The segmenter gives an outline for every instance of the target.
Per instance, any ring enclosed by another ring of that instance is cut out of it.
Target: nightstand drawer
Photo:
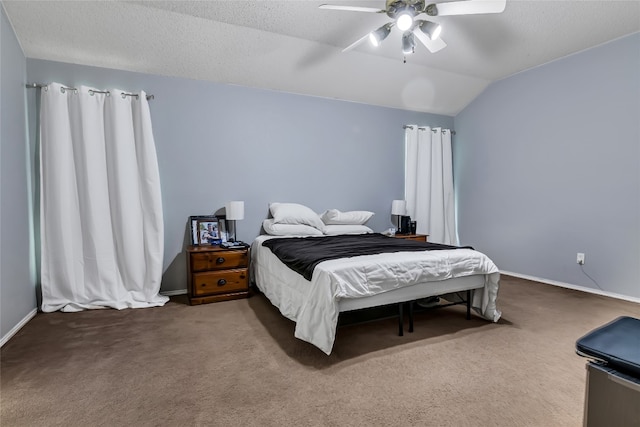
[[[216,252],[196,253],[191,254],[191,271],[194,272],[221,269],[230,269],[240,267],[247,267],[247,251],[214,251]]]
[[[238,291],[244,291],[248,290],[248,275],[246,267],[245,269],[239,269],[219,271],[212,271],[193,274],[193,294],[196,296],[208,295],[218,293],[226,293]]]

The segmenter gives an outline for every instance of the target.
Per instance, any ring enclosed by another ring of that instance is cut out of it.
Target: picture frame
[[[198,245],[210,245],[219,244],[221,241],[219,235],[219,230],[218,223],[217,219],[201,219],[197,221],[198,235]]]
[[[190,226],[191,244],[195,246],[204,245],[213,245],[221,243],[218,217],[214,215],[199,215],[197,216],[190,216],[189,220]],[[211,227],[211,232],[208,231]]]
[[[222,216],[224,217],[218,217],[219,227],[219,232],[220,238],[222,242],[227,242],[228,240],[228,233],[226,221],[226,217]]]

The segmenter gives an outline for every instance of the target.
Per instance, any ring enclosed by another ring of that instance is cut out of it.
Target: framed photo
[[[228,240],[228,232],[226,224],[226,218],[221,216],[218,220],[219,228],[219,232],[220,238],[222,242],[227,242]]]
[[[198,220],[198,245],[206,245],[219,244],[221,240],[220,239],[219,229],[217,220],[203,219],[205,220]]]
[[[221,243],[219,225],[217,217],[212,215],[203,215],[199,216],[191,216],[189,222],[190,222],[191,236],[191,245],[212,245]]]

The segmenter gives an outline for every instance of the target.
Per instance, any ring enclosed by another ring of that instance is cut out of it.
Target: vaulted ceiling
[[[505,11],[501,14],[434,17],[444,27],[441,36],[448,46],[433,54],[419,43],[414,54],[404,57],[401,51],[401,33],[395,29],[377,49],[365,43],[343,54],[342,49],[390,20],[385,14],[318,9],[321,3],[385,8],[385,1],[335,0],[239,1],[2,1],[3,5],[27,57],[162,75],[205,80],[447,115],[456,115],[493,81],[629,34],[640,31],[640,1],[507,0]]]

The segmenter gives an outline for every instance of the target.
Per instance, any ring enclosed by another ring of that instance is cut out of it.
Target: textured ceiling
[[[336,0],[236,1],[3,1],[3,5],[27,57],[241,85],[447,115],[456,115],[493,81],[640,30],[640,2],[636,0],[622,1],[541,1],[509,0],[502,14],[437,17],[432,19],[443,26],[442,38],[448,46],[437,53],[430,53],[421,45],[403,62],[399,32],[395,29],[377,50],[366,43],[344,54],[340,50],[389,20],[387,15],[318,9],[323,3],[384,8],[385,1]]]

